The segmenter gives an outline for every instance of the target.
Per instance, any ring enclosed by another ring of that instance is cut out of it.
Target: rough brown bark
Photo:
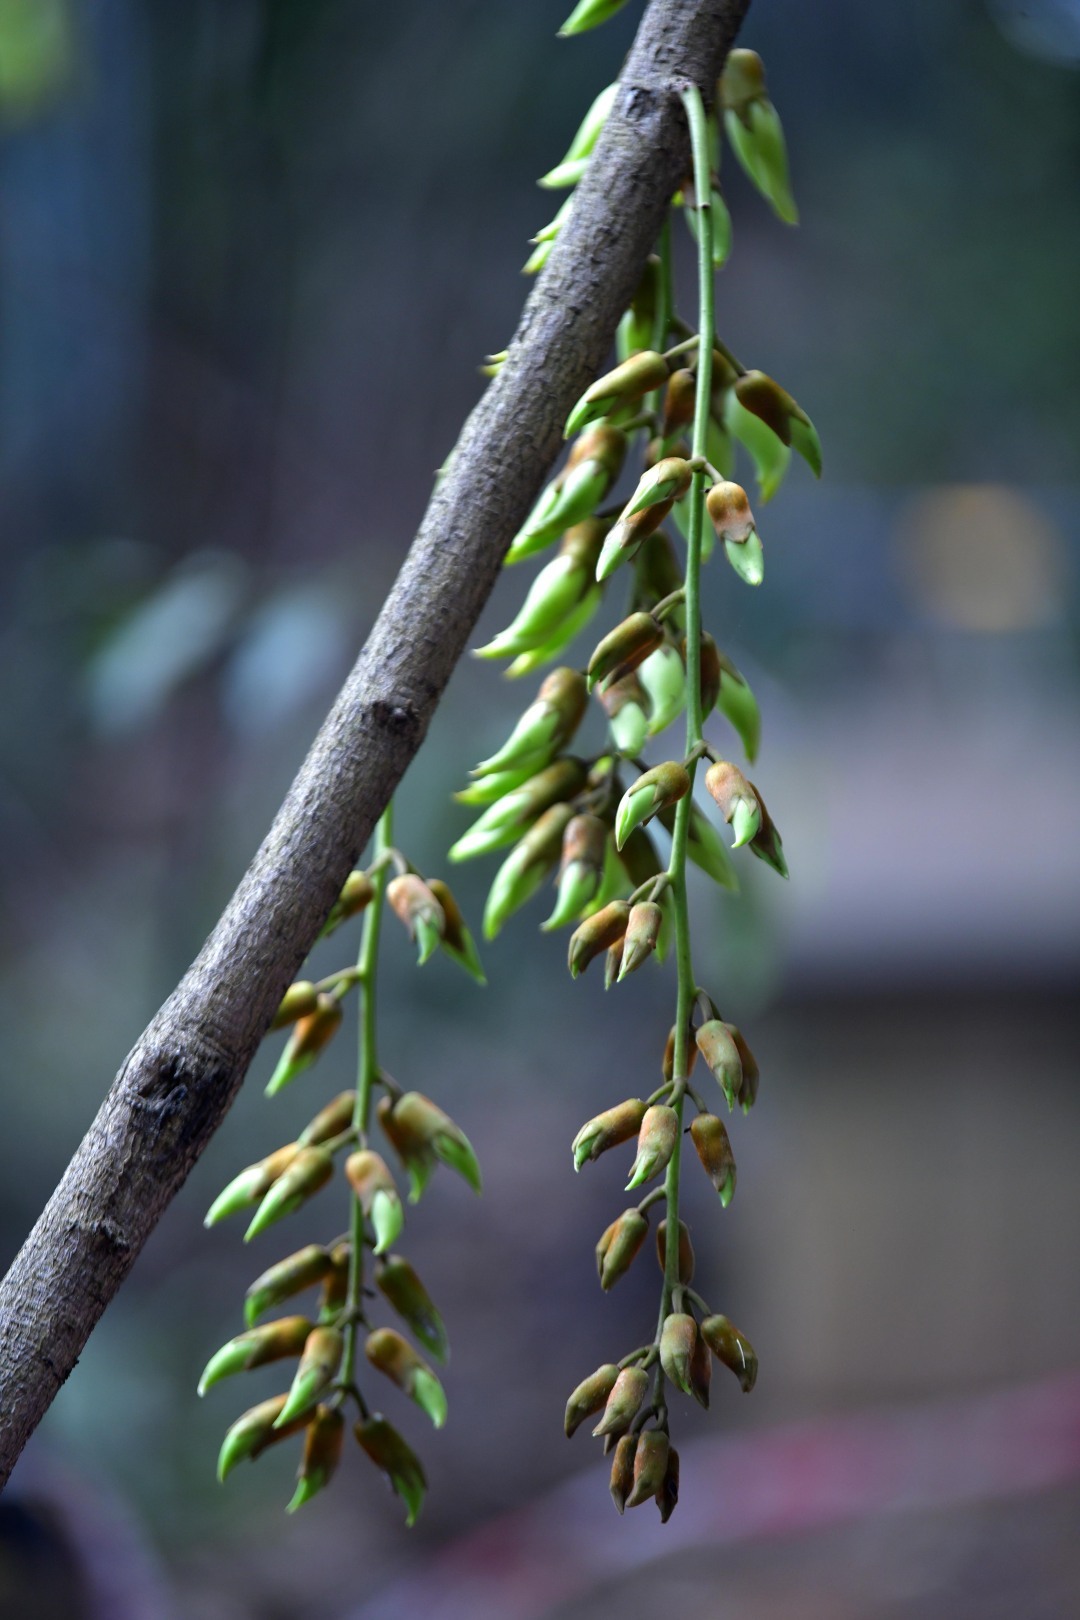
[[[567,411],[600,368],[686,166],[689,146],[677,89],[691,79],[708,95],[751,0],[651,0],[622,75],[620,95],[565,227],[527,303],[505,364],[466,424],[448,474],[435,494],[389,598],[262,846],[195,962],[130,1053],[66,1172],[0,1286],[0,1486],[51,1402],[153,1228],[226,1112],[284,991],[312,946],[333,901],[416,750],[498,573],[502,558],[558,450]]]

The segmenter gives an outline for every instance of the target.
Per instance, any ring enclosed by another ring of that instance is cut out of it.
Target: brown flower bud
[[[331,910],[323,929],[323,937],[333,932],[345,921],[365,909],[375,895],[374,883],[365,871],[355,869],[346,879],[338,898]]]
[[[320,1298],[320,1312],[323,1320],[332,1316],[344,1306],[347,1297],[351,1251],[351,1245],[347,1240],[335,1245],[331,1252],[331,1268],[324,1282]]]
[[[744,545],[757,530],[746,492],[741,486],[731,481],[724,480],[718,482],[711,487],[706,496],[706,508],[716,534],[721,542],[736,545]]]
[[[570,940],[568,950],[568,965],[572,976],[576,978],[592,960],[625,935],[631,907],[625,901],[615,900],[590,916],[576,929]]]
[[[344,1417],[339,1408],[320,1406],[307,1428],[296,1490],[286,1510],[292,1513],[309,1500],[331,1480],[340,1462],[344,1436]]]
[[[690,1363],[690,1380],[691,1392],[702,1407],[707,1410],[709,1406],[712,1368],[712,1363],[709,1347],[699,1329],[697,1333]]]
[[[704,631],[700,638],[700,680],[699,687],[701,698],[702,719],[708,718],[715,706],[720,692],[722,677],[721,655],[713,637]]]
[[[614,1364],[604,1364],[576,1387],[568,1399],[565,1415],[565,1431],[570,1438],[584,1420],[599,1411],[605,1406],[619,1376],[619,1368]]]
[[[664,401],[663,436],[667,438],[684,426],[688,426],[693,422],[696,396],[696,380],[693,372],[685,367],[673,372],[668,380]]]
[[[421,966],[429,958],[445,935],[446,919],[442,906],[425,881],[417,873],[405,873],[392,879],[387,886],[386,895],[389,905],[406,929],[411,940],[417,941]]]
[[[678,1282],[685,1286],[692,1281],[695,1265],[695,1258],[688,1228],[680,1219],[678,1227]],[[664,1218],[659,1225],[656,1238],[658,1259],[661,1271],[666,1270],[667,1242],[667,1222]]]
[[[337,1032],[342,1022],[343,1014],[340,1000],[333,995],[319,993],[313,1011],[296,1022],[266,1089],[267,1095],[273,1095],[309,1067]]]
[[[637,1151],[626,1190],[632,1190],[665,1170],[679,1139],[679,1120],[674,1108],[659,1103],[648,1108],[643,1118],[639,1132]]]
[[[589,423],[635,403],[646,394],[663,385],[667,381],[668,368],[663,356],[655,351],[645,350],[634,355],[595,381],[570,413],[566,426],[566,437],[571,437]]]
[[[370,1334],[365,1342],[365,1353],[370,1363],[393,1382],[428,1415],[436,1428],[442,1427],[446,1417],[447,1405],[445,1393],[437,1375],[396,1329],[380,1328]]]
[[[597,683],[612,684],[633,671],[661,644],[664,638],[663,628],[650,613],[636,612],[628,616],[599,642],[590,657],[587,674],[590,687]]]
[[[378,1468],[385,1473],[395,1493],[401,1497],[407,1508],[407,1524],[411,1526],[418,1516],[426,1490],[426,1480],[423,1469],[417,1457],[397,1430],[381,1416],[377,1415],[359,1421],[353,1428],[358,1442]]]
[[[633,1507],[657,1496],[663,1486],[669,1455],[669,1443],[667,1435],[662,1430],[645,1430],[639,1436],[635,1453],[632,1490],[626,1500],[626,1507]]]
[[[634,1137],[639,1130],[648,1105],[640,1099],[628,1099],[586,1122],[577,1133],[572,1145],[575,1170],[580,1170],[583,1164],[596,1159],[605,1151]]]
[[[314,1011],[318,1000],[318,992],[315,985],[309,981],[295,981],[286,991],[270,1027],[271,1032],[284,1028]]]
[[[735,1373],[744,1392],[749,1394],[757,1378],[758,1362],[752,1344],[722,1315],[713,1315],[700,1324],[700,1332],[708,1346],[721,1362]]]
[[[668,1522],[678,1502],[679,1486],[679,1454],[674,1448],[669,1446],[663,1481],[656,1498],[662,1523]]]
[[[606,1228],[597,1245],[596,1258],[601,1286],[606,1292],[626,1273],[642,1246],[648,1230],[648,1220],[635,1207],[626,1210]]]
[[[685,1394],[692,1394],[691,1375],[691,1363],[697,1338],[697,1326],[693,1317],[684,1312],[669,1314],[665,1319],[661,1333],[660,1346],[660,1359],[665,1375]]]
[[[615,1446],[610,1478],[610,1493],[620,1516],[624,1513],[627,1498],[632,1490],[634,1481],[634,1459],[637,1447],[637,1438],[628,1434],[619,1438]]]
[[[663,923],[663,909],[657,902],[646,901],[634,904],[630,910],[619,975],[620,980],[635,970],[655,951]]]
[[[301,1133],[298,1140],[301,1145],[321,1145],[348,1130],[352,1124],[356,1097],[355,1090],[348,1090],[341,1093],[317,1113]]]
[[[324,1247],[312,1244],[303,1248],[267,1269],[248,1288],[245,1298],[245,1321],[251,1327],[264,1311],[327,1277],[333,1268],[332,1256]]]
[[[641,1368],[631,1366],[619,1372],[608,1396],[600,1423],[593,1430],[593,1437],[618,1436],[626,1432],[640,1409],[648,1391],[649,1375]]]
[[[608,474],[608,488],[613,484],[621,472],[628,444],[626,435],[619,429],[604,423],[598,423],[580,435],[570,449],[565,466],[557,481],[560,486],[565,482],[568,474],[583,463],[590,462],[598,464]],[[583,529],[584,524],[573,527]]]
[[[730,1202],[736,1186],[736,1166],[727,1129],[720,1117],[708,1113],[698,1115],[693,1121],[690,1128],[691,1137],[701,1163],[717,1191],[725,1209]]]
[[[320,1146],[299,1146],[285,1169],[277,1178],[263,1197],[245,1234],[245,1243],[279,1219],[293,1212],[313,1196],[331,1179],[333,1172],[333,1158]]]
[[[743,1077],[742,1065],[738,1047],[731,1033],[732,1027],[718,1019],[712,1019],[701,1025],[696,1034],[696,1043],[707,1065],[723,1091],[730,1109],[734,1107],[739,1095]]]
[[[310,1411],[332,1386],[340,1364],[344,1345],[342,1334],[335,1328],[319,1325],[308,1336],[285,1405],[275,1422],[275,1427],[283,1427],[294,1419]]]
[[[662,1077],[665,1083],[670,1084],[675,1078],[676,1026],[672,1025],[668,1035],[662,1062]],[[696,1062],[697,1054],[692,1032],[688,1027],[686,1046],[686,1074],[677,1078],[689,1078]]]

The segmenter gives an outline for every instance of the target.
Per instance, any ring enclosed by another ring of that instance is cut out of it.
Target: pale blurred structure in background
[[[825,442],[825,482],[796,471],[760,520],[769,562],[760,594],[710,571],[705,614],[762,699],[766,735],[758,777],[784,834],[792,883],[753,873],[738,903],[697,891],[703,975],[752,1035],[764,1074],[758,1107],[733,1125],[740,1193],[721,1220],[704,1184],[690,1209],[705,1288],[755,1340],[763,1367],[757,1390],[674,1418],[709,1497],[673,1552],[606,1504],[606,1467],[586,1440],[561,1438],[564,1393],[652,1318],[656,1280],[644,1260],[610,1298],[595,1288],[591,1238],[611,1217],[621,1162],[571,1176],[568,1141],[669,1025],[667,977],[644,973],[613,994],[567,978],[558,941],[537,950],[530,910],[502,935],[482,993],[436,961],[418,977],[402,939],[388,940],[384,1016],[387,1065],[449,1105],[482,1153],[485,1199],[436,1182],[411,1223],[409,1250],[443,1307],[453,1344],[448,1428],[421,1437],[433,1489],[416,1533],[358,1456],[317,1504],[284,1519],[295,1461],[287,1446],[217,1487],[215,1448],[242,1401],[233,1383],[197,1403],[193,1385],[209,1352],[238,1327],[242,1288],[270,1257],[200,1223],[212,1194],[350,1079],[346,1044],[279,1100],[261,1096],[273,1057],[261,1055],[235,1109],[96,1333],[0,1504],[0,1617],[383,1620],[420,1611],[405,1580],[434,1581],[448,1616],[486,1613],[471,1580],[531,1534],[575,1575],[550,1595],[516,1586],[522,1614],[763,1620],[1061,1620],[1080,1611],[1078,1404],[1080,821],[1080,302],[1080,8],[1069,0],[946,0],[903,8],[860,0],[755,0],[744,41],[762,51],[788,134],[804,226],[788,232],[732,172],[735,253],[717,288],[721,332],[810,409]],[[6,1076],[0,1214],[5,1261],[41,1207],[129,1045],[196,951],[254,848],[389,584],[490,353],[511,333],[526,286],[517,274],[551,201],[534,189],[628,44],[640,6],[577,42],[554,39],[566,0],[360,6],[341,0],[0,0],[0,991]],[[525,700],[486,666],[462,665],[401,797],[400,842],[429,871],[467,821],[448,795]],[[501,584],[481,628],[498,629],[521,593],[519,576]],[[491,863],[462,869],[460,897],[477,916]]]

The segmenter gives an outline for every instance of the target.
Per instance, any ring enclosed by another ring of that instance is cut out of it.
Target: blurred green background
[[[769,566],[759,594],[716,565],[705,582],[705,620],[756,687],[766,720],[758,780],[783,831],[793,882],[751,872],[738,903],[695,890],[699,972],[751,1036],[764,1075],[758,1108],[734,1126],[740,1193],[724,1216],[690,1176],[690,1212],[705,1289],[755,1339],[763,1371],[751,1402],[721,1391],[711,1416],[679,1411],[676,1440],[706,1434],[719,1513],[740,1493],[724,1445],[793,1421],[974,1396],[1080,1368],[1077,1011],[1080,929],[1078,571],[1080,556],[1080,7],[1075,0],[755,0],[741,41],[762,51],[788,136],[803,227],[786,230],[728,164],[736,250],[717,287],[720,332],[744,360],[776,375],[812,413],[826,448],[822,486],[800,464],[760,519]],[[254,849],[403,557],[439,466],[483,385],[476,366],[514,330],[529,237],[554,211],[533,180],[560,157],[588,101],[616,73],[641,6],[575,42],[555,39],[566,0],[361,3],[332,0],[0,0],[0,1011],[6,1076],[0,1214],[5,1259],[17,1250],[131,1043],[196,952]],[[501,935],[483,992],[438,960],[418,975],[403,937],[388,931],[382,1005],[384,1063],[451,1109],[482,1153],[485,1199],[438,1179],[411,1222],[407,1247],[444,1311],[453,1344],[448,1428],[435,1438],[404,1418],[428,1465],[433,1490],[416,1533],[357,1455],[318,1504],[284,1519],[295,1459],[286,1445],[218,1488],[212,1465],[226,1423],[276,1385],[273,1372],[194,1397],[201,1365],[239,1325],[242,1288],[289,1243],[201,1229],[202,1211],[233,1172],[289,1136],[351,1076],[347,1035],[303,1081],[269,1104],[270,1051],[91,1341],[0,1503],[0,1615],[280,1620],[416,1613],[395,1584],[507,1507],[529,1513],[564,1476],[586,1469],[596,1535],[575,1590],[531,1598],[535,1614],[647,1616],[667,1599],[688,1616],[1066,1616],[1080,1609],[1075,1456],[1033,1506],[1019,1441],[1015,1469],[973,1466],[969,1505],[932,1518],[922,1497],[853,1529],[696,1550],[644,1581],[619,1580],[620,1550],[644,1532],[606,1506],[606,1468],[584,1440],[561,1439],[564,1394],[595,1364],[637,1343],[656,1306],[647,1257],[609,1299],[595,1288],[591,1246],[620,1204],[619,1160],[572,1178],[567,1146],[583,1117],[646,1084],[671,1016],[668,974],[650,970],[613,993],[567,979],[559,940],[536,944],[536,906]],[[466,661],[400,796],[398,842],[430,874],[468,819],[448,798],[473,760],[499,741],[529,694]],[[500,584],[480,635],[506,624],[522,592],[523,569]],[[475,919],[493,867],[464,869],[458,892]],[[692,254],[677,221],[683,307],[693,308]],[[445,1563],[446,1614],[487,1615],[477,1591],[456,1609]],[[551,1558],[573,1526],[549,1508]]]

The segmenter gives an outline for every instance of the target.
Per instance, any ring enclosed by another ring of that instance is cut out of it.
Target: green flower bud
[[[626,1432],[640,1409],[648,1391],[649,1376],[642,1368],[632,1366],[619,1371],[606,1401],[602,1418],[592,1432],[594,1438],[611,1435],[620,1436]]]
[[[589,660],[587,678],[590,689],[597,683],[613,684],[632,672],[664,641],[664,630],[650,613],[634,612],[599,641]]]
[[[624,519],[632,517],[647,509],[658,506],[665,506],[669,511],[671,504],[680,499],[689,491],[693,476],[693,470],[689,461],[680,456],[667,456],[657,462],[642,475],[634,492],[621,514]]]
[[[629,1099],[585,1122],[577,1134],[572,1145],[575,1171],[579,1171],[583,1164],[596,1159],[605,1151],[630,1139],[638,1134],[647,1106],[641,1099]]]
[[[322,938],[330,935],[345,921],[361,912],[373,899],[375,891],[374,883],[365,871],[355,869],[347,878],[339,896],[328,916],[322,931]]]
[[[635,405],[647,393],[667,383],[668,367],[662,355],[654,351],[647,350],[633,356],[594,382],[574,407],[567,421],[564,437],[569,438],[589,424],[622,408]]]
[[[648,736],[660,735],[678,716],[686,703],[686,678],[683,660],[676,648],[669,643],[662,643],[640,665],[636,673],[649,704]]]
[[[726,133],[741,167],[781,220],[794,226],[798,221],[798,212],[791,190],[785,141],[779,115],[768,96],[762,59],[752,51],[740,49],[730,52],[719,86]]]
[[[449,1351],[448,1339],[443,1321],[414,1268],[403,1256],[392,1255],[377,1266],[375,1280],[379,1290],[425,1348],[441,1363],[446,1361]]]
[[[690,791],[690,778],[684,767],[676,761],[668,761],[643,773],[622,796],[616,813],[615,830],[616,846],[621,848],[631,829],[644,823],[662,809],[675,803]]]
[[[318,1000],[318,992],[315,985],[309,981],[297,981],[288,987],[270,1026],[270,1033],[288,1026],[314,1011]]]
[[[678,1282],[685,1286],[692,1281],[695,1265],[695,1257],[689,1231],[685,1223],[680,1220],[678,1224]],[[660,1223],[657,1232],[657,1253],[659,1266],[662,1272],[666,1271],[667,1251],[667,1222],[665,1217]]]
[[[732,1024],[727,1024],[727,1028],[738,1052],[742,1070],[742,1078],[736,1099],[745,1115],[756,1100],[759,1084],[759,1068],[755,1058],[740,1030]]]
[[[614,1364],[604,1364],[574,1389],[568,1400],[565,1415],[565,1432],[569,1439],[584,1420],[605,1406],[619,1375],[619,1368]]]
[[[621,1516],[624,1512],[627,1498],[633,1486],[633,1465],[637,1442],[635,1437],[628,1434],[619,1438],[614,1450],[609,1487],[612,1499]]]
[[[340,1462],[344,1436],[344,1418],[340,1409],[320,1406],[307,1428],[296,1490],[286,1509],[290,1513],[295,1512],[329,1483]]]
[[[361,1206],[363,1213],[371,1220],[376,1239],[373,1252],[380,1254],[386,1252],[400,1234],[404,1221],[404,1210],[389,1168],[379,1154],[367,1149],[352,1153],[345,1162],[345,1174]]]
[[[719,1117],[708,1113],[697,1115],[690,1127],[691,1138],[703,1167],[719,1195],[722,1206],[726,1208],[730,1204],[736,1186],[736,1166],[727,1129]]]
[[[692,1395],[691,1372],[691,1362],[697,1339],[697,1326],[693,1317],[686,1313],[671,1313],[665,1319],[661,1333],[660,1346],[660,1359],[665,1375],[685,1394]]]
[[[427,886],[442,910],[444,919],[444,930],[440,942],[442,950],[468,972],[478,984],[483,985],[487,982],[474,940],[464,921],[460,908],[448,885],[440,879],[430,879]]]
[[[591,584],[578,606],[563,620],[556,633],[547,641],[530,651],[518,655],[503,673],[508,679],[517,679],[532,674],[536,670],[562,656],[563,652],[590,623],[602,601],[603,593],[601,586]]]
[[[570,940],[568,950],[568,964],[571,975],[576,978],[592,960],[624,936],[629,918],[630,907],[623,900],[614,900],[590,916],[576,929]]]
[[[407,1510],[407,1525],[411,1527],[420,1513],[426,1490],[426,1479],[420,1462],[400,1434],[380,1414],[362,1420],[355,1425],[354,1432],[359,1444],[375,1464],[386,1476],[393,1490],[403,1501]]]
[[[365,1342],[365,1353],[370,1363],[393,1382],[427,1414],[436,1428],[441,1428],[445,1421],[447,1410],[446,1396],[438,1377],[423,1359],[395,1329],[381,1328],[370,1334]]]
[[[333,1269],[333,1262],[330,1252],[322,1246],[313,1244],[301,1249],[264,1271],[248,1288],[245,1298],[245,1321],[251,1327],[264,1311],[288,1298],[325,1279]]]
[[[558,32],[561,38],[579,34],[598,26],[617,14],[626,4],[628,0],[578,0],[578,3]]]
[[[673,1108],[663,1104],[650,1106],[643,1117],[639,1132],[637,1151],[626,1190],[632,1190],[664,1171],[677,1145],[679,1136],[679,1118]]]
[[[316,1114],[300,1134],[298,1140],[301,1146],[320,1145],[340,1135],[351,1127],[355,1110],[356,1094],[353,1089],[341,1093]]]
[[[511,791],[529,780],[534,773],[531,767],[526,766],[503,772],[497,772],[478,779],[452,795],[455,802],[471,806],[491,806]]]
[[[585,678],[579,671],[564,667],[554,670],[541,684],[537,697],[521,717],[508,740],[496,754],[476,767],[472,774],[480,776],[532,761],[542,766],[571,739],[584,715],[588,699],[588,690]]]
[[[227,1431],[219,1453],[217,1468],[218,1481],[223,1483],[229,1474],[240,1461],[255,1458],[268,1447],[306,1426],[306,1418],[297,1419],[281,1428],[276,1428],[276,1422],[285,1406],[287,1397],[281,1394],[259,1404],[245,1412]]]
[[[393,1106],[393,1120],[407,1135],[420,1139],[436,1158],[463,1177],[474,1191],[480,1193],[482,1185],[480,1169],[473,1149],[464,1133],[446,1113],[420,1092],[412,1091],[402,1095]]]
[[[612,742],[619,754],[631,758],[640,754],[648,732],[647,698],[635,671],[605,685],[597,694],[609,719]]]
[[[238,1372],[250,1370],[277,1360],[300,1355],[314,1325],[304,1316],[292,1316],[254,1328],[230,1340],[211,1357],[199,1379],[198,1392],[200,1396],[223,1379]]]
[[[559,803],[546,810],[510,853],[493,880],[486,902],[483,920],[483,931],[486,939],[494,939],[505,923],[540,887],[558,858],[565,830],[573,815],[570,805]]]
[[[714,1315],[703,1321],[699,1330],[705,1342],[720,1361],[736,1374],[744,1393],[749,1393],[756,1382],[758,1363],[752,1344],[722,1315]]]
[[[489,806],[449,851],[451,861],[459,862],[485,854],[508,843],[515,842],[546,810],[575,796],[585,784],[587,771],[583,762],[569,755],[554,761],[502,795],[497,802]]]
[[[309,1412],[330,1389],[337,1375],[343,1349],[343,1336],[337,1329],[327,1326],[318,1326],[309,1334],[295,1375],[284,1406],[274,1422],[274,1428],[282,1428],[296,1418]]]
[[[576,183],[557,176],[571,165],[575,165],[591,156],[616,99],[619,87],[617,81],[609,85],[596,96],[580,125],[561,163],[540,179],[539,184],[547,189],[557,189],[563,185]]]
[[[340,1001],[332,995],[320,993],[314,1010],[296,1023],[266,1088],[266,1095],[274,1095],[309,1067],[337,1032],[342,1022],[343,1013]]]
[[[627,448],[627,436],[615,426],[601,422],[585,433],[571,449],[565,467],[542,492],[524,525],[511,543],[505,561],[512,565],[545,548],[567,530],[590,518],[619,476]]]
[[[632,1489],[626,1500],[626,1507],[633,1507],[659,1495],[664,1483],[669,1457],[669,1443],[667,1435],[662,1430],[646,1430],[639,1435],[635,1452]]]
[[[387,884],[386,897],[390,906],[419,948],[419,966],[428,960],[440,943],[447,923],[442,908],[428,886],[418,874],[410,872],[395,877]]]
[[[648,1230],[648,1220],[635,1207],[626,1210],[605,1229],[596,1247],[597,1268],[602,1289],[607,1292],[627,1271],[640,1250]]]
[[[543,930],[549,931],[572,921],[598,892],[603,876],[608,835],[607,825],[594,814],[580,814],[572,817],[564,831],[557,901],[551,916],[541,925]]]
[[[519,612],[509,627],[484,646],[476,650],[476,656],[484,658],[512,657],[543,646],[552,638],[559,627],[578,606],[593,586],[593,571],[573,556],[561,552],[543,568],[533,583]]]
[[[735,385],[735,394],[740,404],[764,423],[784,445],[794,447],[807,463],[816,477],[821,477],[822,463],[820,440],[811,419],[786,390],[772,378],[757,370],[750,370],[739,378]]]
[[[734,1108],[742,1083],[742,1064],[738,1047],[732,1035],[730,1026],[718,1019],[713,1019],[702,1024],[696,1033],[696,1044],[710,1070],[720,1086],[727,1100],[729,1109]]]
[[[656,950],[664,917],[662,907],[653,901],[635,903],[630,911],[618,977],[620,981],[640,966]]]
[[[213,1203],[204,1219],[204,1224],[208,1229],[230,1215],[259,1202],[296,1158],[301,1146],[294,1142],[285,1145],[263,1159],[241,1171],[226,1187]]]
[[[731,826],[735,835],[732,847],[738,848],[753,841],[761,826],[761,807],[754,788],[733,763],[725,761],[712,763],[706,773],[705,786],[720,810],[725,822]]]
[[[396,1119],[394,1098],[383,1096],[376,1105],[376,1113],[385,1134],[401,1160],[410,1178],[410,1202],[417,1202],[426,1186],[436,1162],[435,1156],[426,1138],[410,1125],[407,1119]]]
[[[313,1196],[331,1179],[333,1172],[333,1159],[322,1147],[316,1146],[298,1147],[291,1161],[266,1192],[245,1234],[244,1241],[248,1242],[270,1225],[299,1208]]]

